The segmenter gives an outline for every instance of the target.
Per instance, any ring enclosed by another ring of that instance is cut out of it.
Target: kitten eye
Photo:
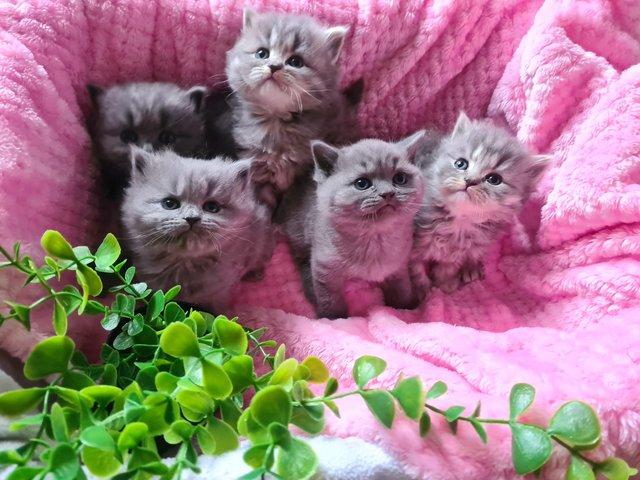
[[[135,131],[134,131],[130,129],[124,129],[120,134],[120,138],[123,143],[134,143],[138,140],[138,136]]]
[[[408,176],[406,173],[402,172],[398,172],[394,175],[392,180],[394,184],[399,185],[405,185],[408,181]]]
[[[210,213],[218,213],[221,209],[221,205],[214,201],[208,201],[203,204],[203,210]]]
[[[168,210],[172,210],[176,209],[180,207],[180,202],[176,199],[172,197],[167,197],[163,199],[162,198],[161,204],[164,209]]]
[[[293,55],[287,59],[285,63],[295,68],[301,68],[304,66],[304,62],[301,56],[297,55]]]
[[[463,158],[458,158],[454,163],[454,167],[457,169],[461,170],[465,170],[467,169],[469,164],[467,160]]]
[[[264,48],[259,48],[255,53],[255,57],[259,59],[265,59],[269,58],[270,53],[268,49]]]
[[[487,175],[486,174],[485,179],[489,184],[494,185],[500,185],[503,181],[502,177],[498,174],[494,173],[491,173]]]
[[[361,178],[356,179],[354,183],[355,188],[359,190],[365,190],[371,187],[372,183],[370,179],[363,177],[359,177]]]
[[[176,138],[175,134],[169,131],[162,131],[159,136],[159,142],[164,145],[169,145],[174,143],[176,139]]]

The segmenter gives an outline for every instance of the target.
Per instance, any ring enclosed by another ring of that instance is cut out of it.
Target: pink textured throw
[[[638,466],[640,451],[640,5],[637,0],[511,0],[303,1],[250,2],[257,10],[272,9],[311,14],[327,23],[353,26],[341,59],[344,86],[364,76],[366,89],[359,116],[364,135],[395,138],[425,126],[449,128],[462,108],[472,117],[489,116],[510,129],[536,152],[553,153],[552,165],[518,223],[494,248],[486,260],[486,278],[451,295],[434,293],[422,308],[408,313],[381,307],[378,294],[355,284],[350,294],[353,318],[331,322],[314,318],[285,244],[280,244],[262,283],[240,285],[234,303],[248,325],[269,325],[271,337],[286,343],[294,357],[316,354],[325,360],[345,387],[351,386],[350,371],[354,358],[366,353],[386,358],[390,367],[378,381],[386,385],[400,374],[421,376],[426,383],[444,379],[451,391],[436,402],[444,406],[458,404],[473,409],[482,400],[484,415],[506,415],[509,389],[516,382],[529,382],[537,388],[535,407],[527,418],[543,424],[563,401],[581,398],[596,407],[603,421],[603,454],[617,454]],[[88,81],[106,85],[127,80],[162,80],[215,85],[224,69],[225,53],[239,33],[243,3],[230,0],[24,0],[0,3],[0,242],[4,247],[21,238],[32,253],[40,255],[36,241],[46,228],[57,228],[74,243],[94,243],[105,230],[84,122],[89,102],[84,87]],[[456,439],[440,421],[425,441],[420,439],[414,423],[401,418],[392,431],[377,425],[358,398],[341,401],[343,419],[329,422],[329,433],[338,436],[357,436],[380,444],[398,457],[414,477],[433,479],[513,479],[508,431],[498,425],[489,429],[490,447],[483,447],[473,431],[462,424]],[[23,358],[35,340],[48,332],[49,317],[35,318],[31,336],[9,323],[2,327],[1,347]],[[74,321],[73,334],[85,348],[98,347],[99,321]],[[4,273],[0,277],[0,298],[14,298],[20,285]],[[545,471],[544,478],[562,478],[560,454]]]

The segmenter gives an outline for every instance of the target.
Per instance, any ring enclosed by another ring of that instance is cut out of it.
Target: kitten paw
[[[484,276],[484,271],[483,264],[479,262],[469,262],[460,269],[460,281],[463,286],[474,281],[481,280]]]

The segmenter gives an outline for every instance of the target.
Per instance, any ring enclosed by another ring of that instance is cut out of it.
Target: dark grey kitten
[[[548,157],[541,155],[531,155],[515,137],[486,121],[472,121],[462,112],[451,134],[437,139],[432,135],[422,145],[417,157],[425,178],[424,204],[417,217],[411,266],[412,279],[418,298],[424,298],[431,284],[447,292],[453,292],[462,285],[480,278],[483,274],[483,259],[488,248],[514,221],[523,204],[535,187],[548,162]]]
[[[142,279],[154,288],[165,290],[176,284],[182,285],[182,297],[184,301],[221,312],[227,308],[232,288],[247,274],[261,269],[271,256],[274,240],[271,229],[270,213],[265,206],[257,202],[249,177],[250,161],[231,162],[219,157],[208,160],[181,157],[170,151],[151,153],[136,148],[133,153],[132,183],[127,187],[122,207],[122,219],[134,262]]]
[[[272,185],[278,193],[289,188],[296,177],[313,167],[308,145],[312,139],[333,140],[332,136],[341,130],[340,122],[343,118],[347,101],[338,89],[338,71],[337,62],[348,27],[339,26],[327,28],[308,17],[271,13],[257,13],[247,9],[244,14],[244,24],[240,38],[228,53],[226,70],[230,85],[234,92],[234,139],[245,155],[253,157],[252,176],[255,183]]]
[[[404,308],[412,303],[412,291],[409,277],[408,264],[412,243],[413,222],[422,200],[423,180],[419,169],[414,165],[415,150],[425,131],[421,131],[397,143],[388,143],[380,140],[370,139],[339,149],[319,141],[311,143],[315,164],[314,183],[310,181],[305,183],[299,182],[285,195],[279,214],[295,255],[305,268],[302,275],[310,281],[318,316],[332,318],[344,316],[348,314],[344,293],[345,283],[351,279],[359,279],[376,283],[382,287],[387,305]]]
[[[156,151],[167,148],[185,156],[195,156],[200,155],[205,145],[205,133],[202,107],[207,88],[200,86],[184,89],[169,83],[134,82],[115,86],[105,89],[93,86],[88,87],[95,106],[94,119],[91,126],[95,150],[99,161],[109,198],[119,198],[129,179],[130,167],[130,147],[134,145],[148,151]]]

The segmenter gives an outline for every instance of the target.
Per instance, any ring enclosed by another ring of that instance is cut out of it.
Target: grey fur
[[[219,157],[207,160],[180,157],[172,152],[149,153],[136,148],[132,155],[133,167],[131,185],[126,189],[122,209],[122,218],[129,246],[133,252],[135,264],[142,279],[154,288],[166,289],[176,284],[182,285],[182,298],[186,301],[221,312],[227,307],[232,288],[248,273],[260,269],[271,256],[274,240],[271,229],[270,213],[265,206],[257,202],[249,178],[250,161],[231,162]],[[180,200],[180,208],[168,210],[161,203],[167,196]],[[213,200],[221,206],[219,213],[209,213],[203,209],[204,202]],[[201,218],[192,227],[186,219],[191,217]]]
[[[522,206],[536,185],[548,162],[547,156],[530,154],[516,138],[487,121],[472,121],[462,112],[451,134],[434,140],[433,135],[422,147],[417,157],[425,178],[424,203],[417,217],[411,265],[411,276],[418,298],[424,298],[431,284],[448,292],[454,291],[462,285],[483,277],[483,259],[489,246],[513,223]],[[504,182],[493,186],[485,179],[489,173],[498,173]],[[468,160],[468,168],[464,171],[453,166],[457,159]],[[431,283],[427,275],[428,266]]]
[[[313,163],[308,146],[312,139],[334,140],[336,133],[341,131],[340,121],[345,118],[346,100],[338,89],[338,68],[336,63],[348,28],[340,26],[325,28],[309,17],[271,13],[257,13],[246,9],[243,28],[240,38],[228,53],[226,70],[230,85],[234,93],[234,139],[245,155],[253,158],[252,171],[253,181],[259,184],[270,184],[279,192],[285,191],[293,182],[296,177],[311,169]],[[303,58],[304,66],[300,69],[286,63],[293,54]],[[269,49],[269,58],[257,58],[256,53],[261,48]],[[272,73],[269,66],[282,67]]]
[[[278,218],[290,240],[294,254],[303,267],[303,276],[309,281],[319,316],[331,318],[346,316],[347,310],[344,295],[344,286],[349,279],[360,279],[381,285],[387,304],[397,307],[406,307],[413,302],[408,266],[412,242],[413,221],[422,199],[423,181],[420,171],[413,163],[416,148],[425,131],[421,131],[397,143],[389,143],[371,138],[339,149],[318,141],[312,143],[315,165],[314,182],[298,183],[285,195]],[[360,177],[369,178],[373,185],[365,190],[357,190],[354,183]],[[393,182],[394,174],[402,172],[408,176],[404,186]],[[382,195],[395,195],[385,200]]]
[[[129,181],[130,165],[130,146],[135,145],[149,151],[170,148],[183,156],[199,156],[205,145],[204,121],[201,108],[207,89],[200,86],[184,89],[169,83],[134,82],[110,87],[104,90],[97,87],[89,86],[95,109],[95,119],[92,126],[92,134],[96,153],[102,170],[109,196],[118,198]],[[138,139],[128,143],[122,140],[121,135],[124,130],[132,130]],[[176,140],[168,144],[161,141],[163,131],[174,135]]]

